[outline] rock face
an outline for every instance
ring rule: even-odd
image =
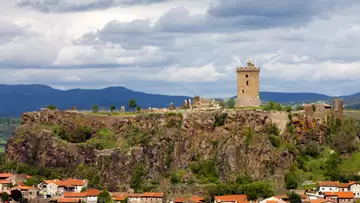
[[[188,166],[192,163],[204,160],[210,160],[214,162],[219,175],[219,179],[224,182],[232,180],[239,174],[248,173],[253,179],[258,180],[269,178],[275,178],[282,179],[284,171],[290,166],[294,158],[289,152],[276,149],[269,140],[266,131],[267,127],[272,122],[268,112],[252,110],[223,110],[201,111],[189,111],[182,113],[153,114],[123,117],[109,116],[94,116],[77,112],[63,111],[43,109],[39,112],[24,113],[22,117],[22,125],[17,128],[13,136],[9,139],[6,149],[5,160],[13,160],[32,165],[54,168],[61,168],[75,176],[86,176],[86,172],[80,172],[80,166],[94,169],[99,177],[102,184],[109,189],[117,189],[128,190],[136,169],[140,165],[145,168],[142,180],[164,180],[164,175],[178,170],[185,171],[184,179],[195,179]],[[95,133],[106,128],[113,132],[118,143],[117,147],[112,149],[97,150],[96,147],[87,142],[83,143],[69,143],[55,136],[49,126],[66,126],[75,129],[81,126],[87,126],[91,128],[91,132]]]

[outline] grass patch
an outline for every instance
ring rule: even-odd
[[[117,140],[114,135],[114,134],[111,130],[104,128],[106,129],[99,130],[95,136],[94,136],[85,143],[90,144],[94,144],[96,148],[97,149],[101,150],[106,149],[110,149],[115,148],[119,145],[117,145]]]

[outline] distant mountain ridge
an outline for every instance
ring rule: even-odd
[[[58,90],[46,85],[0,85],[0,116],[15,117],[20,116],[23,112],[32,111],[36,111],[43,107],[52,104],[56,105],[60,109],[70,109],[74,106],[76,106],[78,110],[90,110],[94,104],[100,105],[100,108],[108,109],[110,105],[115,105],[117,109],[123,106],[127,107],[129,99],[134,99],[137,101],[138,105],[144,108],[153,107],[157,108],[168,107],[171,102],[177,106],[181,106],[185,99],[191,98],[192,100],[193,96],[174,96],[145,93],[131,90],[124,87],[110,87],[96,90],[84,89]],[[264,101],[273,101],[281,103],[292,103],[297,104],[322,100],[323,101],[331,100],[332,97],[323,94],[311,93],[291,93],[269,92],[260,92],[260,98]],[[357,94],[342,97],[347,104],[355,105],[360,104],[360,93],[355,93]]]

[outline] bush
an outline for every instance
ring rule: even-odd
[[[239,191],[237,192],[241,193],[246,194],[249,201],[250,200],[256,200],[260,198],[266,198],[270,197],[274,195],[274,192],[272,187],[270,184],[263,182],[253,182],[255,183],[248,184],[240,187]]]
[[[46,108],[50,110],[54,110],[57,109],[56,105],[48,105]]]
[[[180,173],[174,172],[173,172],[170,179],[171,179],[171,182],[172,184],[176,184],[180,183],[181,179],[182,178]]]
[[[236,184],[240,185],[252,183],[253,182],[252,178],[248,175],[247,174],[244,174],[237,176],[236,180]]]
[[[223,126],[225,122],[227,117],[227,113],[221,113],[223,114],[217,115],[215,117],[214,127]]]
[[[92,107],[92,111],[93,113],[97,113],[99,110],[99,109],[98,105],[93,105]]]
[[[59,137],[64,140],[74,143],[79,143],[84,142],[92,137],[92,133],[90,128],[86,126],[81,126],[77,128],[72,132],[67,132],[67,131],[64,127],[60,126],[56,126],[53,130],[53,134]]]
[[[274,147],[277,148],[281,145],[281,141],[279,137],[274,135],[271,135],[267,138],[269,138],[269,140]]]
[[[136,164],[132,172],[130,187],[136,191],[134,192],[141,192],[143,188],[143,176],[144,176],[146,172],[145,167],[143,164],[137,163],[139,164]]]
[[[288,199],[290,203],[299,203],[303,202],[301,200],[301,196],[298,194],[294,192],[290,192],[288,195]]]
[[[299,176],[293,171],[289,171],[291,172],[286,173],[284,177],[285,185],[287,189],[295,189],[299,186],[300,180]]]
[[[208,182],[212,182],[218,180],[219,175],[215,164],[213,161],[209,160],[204,160],[202,161],[193,163],[189,165],[189,167],[192,172],[197,178],[203,180],[201,181],[205,183]]]
[[[284,105],[284,111],[289,112],[293,111],[292,110],[292,107],[290,105],[286,105],[285,107]]]

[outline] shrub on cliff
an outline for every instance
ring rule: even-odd
[[[46,108],[50,110],[54,110],[57,109],[56,105],[48,105]]]
[[[289,202],[292,203],[299,203],[303,202],[301,200],[301,196],[298,194],[294,192],[290,192],[288,195]]]
[[[216,166],[214,162],[210,160],[201,160],[203,161],[196,162],[189,165],[189,167],[193,174],[199,179],[201,183],[209,183],[217,181],[219,176]]]
[[[267,138],[269,138],[269,140],[274,147],[277,148],[281,145],[281,140],[278,136],[272,135],[271,135]]]
[[[53,130],[53,134],[59,137],[64,140],[68,141],[72,143],[79,143],[84,142],[92,137],[92,133],[90,128],[86,126],[82,126],[78,127],[73,131],[72,132],[68,132],[63,126],[56,126]]]
[[[284,177],[285,185],[287,189],[296,189],[299,185],[300,181],[300,177],[299,176],[296,172],[292,171],[291,171],[287,173],[286,173]]]
[[[92,111],[93,113],[97,113],[99,110],[99,106],[95,104],[95,105],[92,106]]]
[[[139,163],[137,164],[136,164],[132,172],[130,187],[136,191],[134,192],[142,192],[143,186],[143,176],[145,175],[146,171],[144,164]]]

